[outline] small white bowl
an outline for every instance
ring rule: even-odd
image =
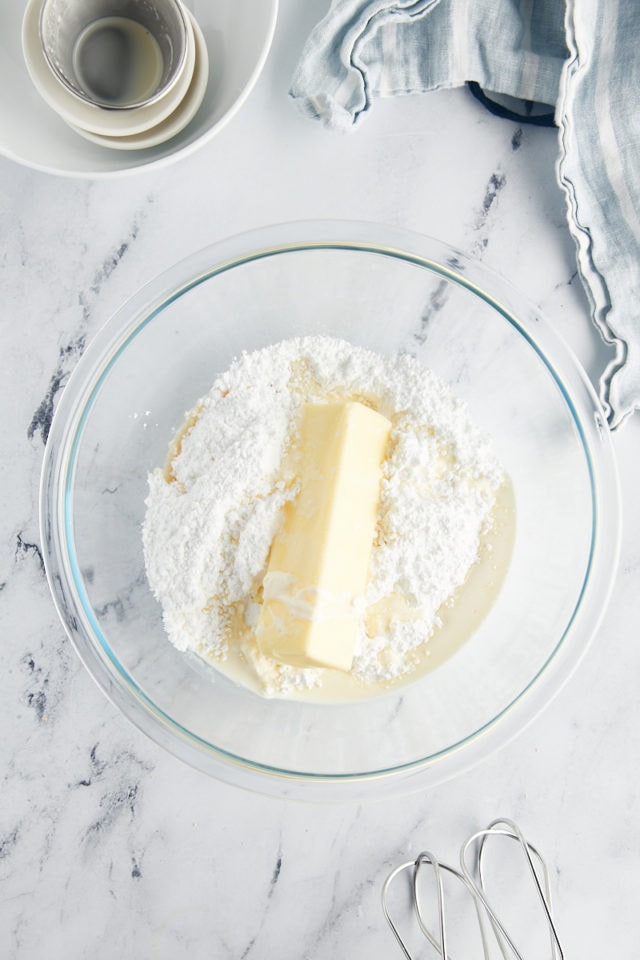
[[[196,54],[191,15],[187,16],[188,39],[185,65],[176,83],[161,99],[135,109],[107,109],[82,101],[62,85],[51,69],[41,45],[39,31],[41,0],[29,0],[25,12],[22,37],[25,62],[34,85],[46,103],[76,130],[80,128],[95,134],[112,137],[129,136],[142,133],[158,125],[176,110],[190,88],[194,70]]]
[[[110,109],[134,109],[163,98],[177,82],[185,66],[190,38],[190,29],[182,0],[129,0],[39,0],[39,36],[42,49],[49,66],[59,83],[81,102]],[[109,63],[116,68],[113,76],[103,71]],[[126,90],[120,85],[126,76]],[[133,64],[142,69],[131,71]]]
[[[193,153],[213,138],[239,110],[258,80],[270,50],[277,19],[278,0],[186,0],[186,7],[193,11],[205,37],[210,61],[209,80],[201,106],[189,124],[168,141],[146,149],[124,151],[111,149],[80,137],[43,100],[30,78],[20,48],[21,26],[25,9],[25,0],[3,0],[0,4],[0,87],[12,95],[0,98],[0,154],[29,167],[52,174],[76,177],[108,178],[172,163],[177,159]]]
[[[92,142],[112,149],[123,150],[147,149],[167,141],[175,136],[187,126],[198,111],[206,91],[209,71],[208,54],[206,42],[197,22],[191,18],[194,36],[196,54],[195,65],[190,86],[185,96],[177,108],[165,119],[148,130],[130,136],[108,136],[97,134],[82,128],[74,128],[79,135]]]

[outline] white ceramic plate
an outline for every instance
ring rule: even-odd
[[[209,67],[207,45],[197,22],[192,18],[195,46],[195,67],[187,93],[177,109],[162,121],[150,129],[128,136],[111,136],[101,135],[85,129],[73,127],[79,135],[94,143],[117,150],[136,150],[152,147],[164,143],[178,134],[193,119],[201,104],[207,88]]]
[[[1,0],[0,5],[0,86],[12,95],[0,98],[0,153],[20,163],[50,173],[73,176],[101,177],[121,174],[152,165],[165,164],[196,149],[211,138],[237,111],[247,97],[261,73],[272,42],[277,16],[278,0],[189,0],[185,3],[201,27],[206,42],[210,67],[208,84],[200,107],[190,122],[172,139],[145,149],[115,150],[80,137],[40,96],[28,74],[21,48],[22,23],[25,10],[24,0]]]

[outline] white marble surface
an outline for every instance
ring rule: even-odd
[[[0,693],[2,788],[0,796],[0,955],[4,958],[265,958],[400,957],[380,909],[380,886],[391,867],[427,846],[451,860],[464,836],[497,815],[515,818],[553,863],[557,914],[566,957],[633,956],[637,951],[637,893],[640,886],[639,798],[640,724],[638,620],[640,613],[639,419],[631,420],[615,435],[624,513],[622,556],[611,605],[580,669],[548,709],[516,740],[473,770],[428,792],[363,804],[310,805],[266,799],[209,779],[176,761],[144,738],[104,699],[72,651],[51,602],[40,555],[36,502],[46,428],[68,374],[98,327],[142,284],[178,258],[229,234],[275,221],[322,217],[384,221],[434,235],[485,260],[541,306],[574,349],[594,382],[608,355],[589,321],[554,173],[556,134],[495,119],[462,90],[378,104],[358,132],[346,137],[328,133],[298,115],[286,97],[288,81],[304,37],[325,9],[326,0],[283,1],[274,45],[264,73],[241,113],[209,144],[179,165],[114,181],[71,180],[37,173],[0,158],[0,278],[2,350],[0,621],[3,653]]]

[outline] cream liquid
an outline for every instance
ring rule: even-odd
[[[157,41],[145,27],[132,19],[114,16],[102,18],[88,25],[79,36],[75,44],[73,54],[73,66],[79,83],[90,97],[114,107],[121,107],[144,101],[155,93],[161,81],[163,72],[163,57]]]
[[[350,674],[336,670],[323,670],[322,686],[309,689],[296,689],[286,694],[278,693],[277,698],[330,703],[369,699],[414,682],[434,670],[454,654],[475,632],[491,608],[499,592],[509,567],[515,535],[515,500],[512,486],[508,481],[497,492],[491,528],[484,536],[480,544],[478,561],[471,569],[464,583],[439,611],[441,625],[419,649],[413,670],[391,681],[367,682]],[[231,680],[264,696],[263,685],[252,664],[257,649],[252,630],[245,622],[242,610],[236,610],[227,657],[223,660],[208,658],[203,651],[200,655]]]

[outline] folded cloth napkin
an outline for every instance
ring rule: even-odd
[[[410,0],[334,0],[329,11],[308,37],[289,92],[305,115],[318,119],[330,128],[349,130],[361,121],[376,98],[437,90],[473,82],[488,94],[551,106],[559,131],[558,178],[567,198],[569,229],[576,242],[579,273],[587,291],[594,321],[604,339],[615,347],[615,357],[602,373],[599,392],[612,428],[640,406],[640,55],[640,17],[636,0]]]

